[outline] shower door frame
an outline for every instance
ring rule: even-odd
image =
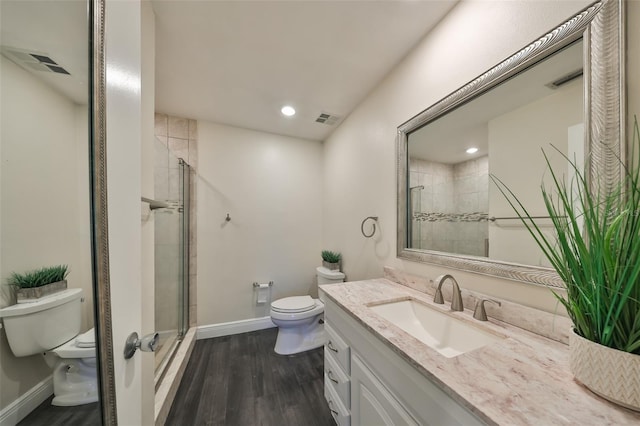
[[[181,341],[189,328],[189,293],[190,261],[190,225],[191,203],[191,166],[180,157],[179,162],[181,174],[182,208],[182,266],[182,290],[180,294],[180,304],[182,308],[182,314],[180,320],[178,334],[178,341]]]
[[[183,159],[178,156],[180,195],[180,204],[177,209],[182,216],[181,223],[181,239],[180,239],[182,267],[180,277],[181,286],[179,291],[178,302],[181,311],[179,313],[177,334],[175,340],[158,365],[154,373],[154,379],[156,391],[162,381],[165,373],[171,362],[185,335],[189,328],[189,306],[190,246],[190,221],[191,199],[191,166]],[[173,155],[170,151],[168,155]]]

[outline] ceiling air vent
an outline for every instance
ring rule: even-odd
[[[55,61],[47,54],[38,52],[38,53],[16,48],[6,46],[2,46],[2,53],[10,59],[20,65],[32,70],[46,72],[51,72],[70,75],[70,73]]]
[[[579,69],[563,76],[547,84],[546,86],[551,89],[556,89],[583,75],[583,69]]]
[[[319,123],[325,124],[328,125],[334,125],[342,118],[338,116],[333,114],[325,113],[321,113],[315,121]]]

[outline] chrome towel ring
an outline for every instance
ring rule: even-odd
[[[370,238],[375,234],[376,230],[376,226],[375,222],[377,222],[379,217],[369,216],[362,221],[361,226],[361,231],[364,237],[369,238]],[[372,230],[370,234],[366,234],[364,228],[364,226],[367,220],[371,220],[370,219],[374,221],[372,225]]]

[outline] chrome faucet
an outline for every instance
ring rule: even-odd
[[[444,304],[444,301],[441,288],[444,282],[448,279],[452,280],[453,289],[451,305],[451,310],[456,311],[463,311],[463,305],[460,288],[457,282],[451,274],[447,274],[437,277],[435,281],[438,285],[434,297],[434,303],[439,304]]]

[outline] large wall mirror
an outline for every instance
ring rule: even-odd
[[[606,182],[598,187],[606,188],[620,179],[619,158],[624,158],[623,3],[619,0],[598,2],[402,125],[398,128],[398,258],[437,264],[527,282],[561,287],[562,283],[498,189],[491,181],[490,175],[496,176],[514,191],[541,227],[551,230],[539,187],[549,178],[542,150],[548,153],[553,168],[571,179],[571,168],[563,157],[567,156],[586,168],[587,176]]]
[[[39,1],[1,0],[0,11],[1,190],[0,305],[0,424],[47,424],[52,423],[115,424],[115,409],[110,324],[106,206],[104,28],[104,0],[47,0]],[[13,274],[24,274],[58,265],[67,265],[66,289],[51,293],[33,294],[21,301],[17,295]],[[74,305],[67,310],[57,308]]]

